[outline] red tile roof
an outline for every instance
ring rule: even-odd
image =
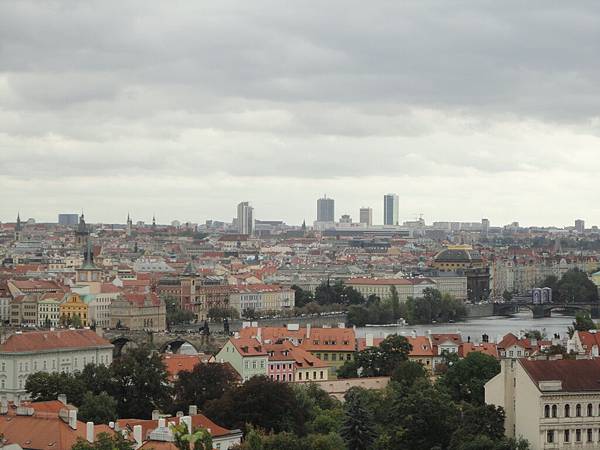
[[[519,362],[534,383],[538,383],[542,381],[562,381],[562,391],[572,392],[591,391],[600,391],[600,359],[568,360],[536,360],[520,359]]]
[[[112,344],[105,339],[99,336],[92,330],[79,329],[75,330],[43,331],[25,332],[21,334],[14,334],[8,337],[6,341],[0,345],[0,353],[32,352],[59,349],[93,348],[96,347],[111,348]]]
[[[264,349],[261,344],[257,339],[251,338],[241,338],[231,338],[230,341],[234,346],[239,353],[243,356],[265,356],[268,354]]]
[[[261,327],[261,332],[262,342],[267,343],[267,342],[276,343],[277,341],[290,340],[297,341],[300,347],[310,352],[321,351],[347,351],[354,352],[356,344],[355,331],[350,328],[311,328],[309,336],[307,328],[300,328],[297,330],[290,330],[286,327]],[[240,336],[247,338],[256,337],[258,333],[258,327],[248,327],[240,330]]]

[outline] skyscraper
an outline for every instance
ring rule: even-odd
[[[245,201],[238,204],[237,209],[237,219],[238,233],[246,235],[252,235],[254,230],[253,207],[250,206],[249,202]]]
[[[360,210],[360,215],[359,213],[360,220],[359,220],[361,224],[365,224],[367,226],[371,226],[372,224],[372,208],[368,207],[361,207]]]
[[[578,233],[583,234],[585,230],[585,221],[581,219],[577,219],[576,221],[575,219],[575,229]]]
[[[334,199],[328,198],[325,196],[317,200],[317,222],[334,222],[335,212],[335,208]]]
[[[384,195],[384,225],[398,225],[399,209],[399,199],[398,195],[392,193]]]

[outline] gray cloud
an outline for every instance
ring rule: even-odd
[[[202,219],[213,215],[228,218],[230,205],[247,196],[263,207],[263,215],[280,215],[293,222],[312,217],[314,196],[326,190],[356,210],[360,204],[377,203],[384,191],[403,191],[408,209],[424,210],[432,218],[442,215],[476,219],[490,209],[498,220],[512,220],[518,212],[533,223],[542,217],[531,212],[539,197],[540,178],[550,175],[565,191],[576,190],[582,196],[555,213],[559,222],[587,212],[591,202],[580,183],[593,183],[598,169],[600,84],[600,4],[590,1],[578,3],[466,1],[365,2],[349,1],[284,3],[279,1],[168,2],[129,1],[65,2],[1,1],[0,5],[0,186],[7,195],[0,205],[0,218],[9,219],[23,201],[41,216],[53,218],[55,209],[86,202],[79,193],[86,192],[97,205],[97,215],[116,220],[106,209],[124,189],[144,212],[160,203],[168,215],[177,215],[172,196],[189,206],[191,198],[202,198],[207,208],[188,211],[188,218]],[[462,185],[466,179],[472,187],[467,199],[449,193],[447,185]],[[287,206],[293,193],[295,205],[306,204],[306,211]],[[486,197],[491,191],[501,200],[499,205]],[[69,191],[77,182],[79,194]]]

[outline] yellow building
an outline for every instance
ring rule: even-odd
[[[74,324],[75,317],[79,317],[79,322],[81,326],[88,326],[88,306],[77,293],[68,293],[59,308],[59,310],[61,321],[64,325],[70,325]]]

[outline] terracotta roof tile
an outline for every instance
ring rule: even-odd
[[[105,339],[99,336],[92,330],[79,329],[75,330],[41,331],[26,332],[9,336],[5,343],[0,345],[0,353],[4,352],[8,353],[41,351],[62,348],[112,347],[111,343]]]

